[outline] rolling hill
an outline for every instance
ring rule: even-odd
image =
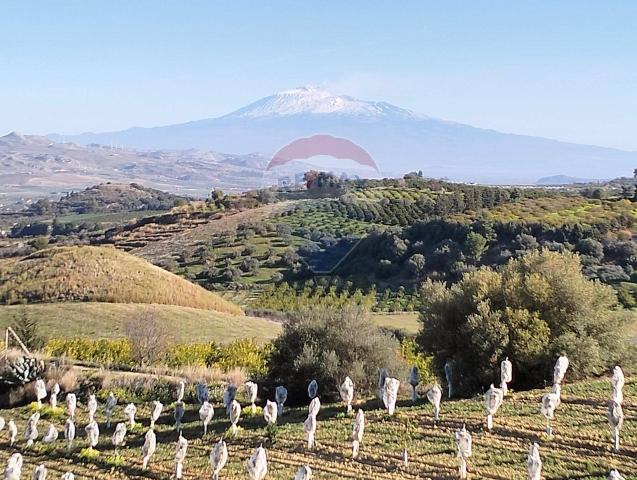
[[[302,87],[266,97],[227,115],[180,124],[149,128],[136,127],[121,131],[66,136],[68,140],[83,144],[115,144],[144,149],[178,149],[195,148],[240,153],[260,152],[269,157],[282,147],[299,138],[320,134],[328,134],[349,139],[363,147],[379,165],[383,174],[400,174],[421,169],[427,176],[482,183],[534,183],[537,178],[559,174],[588,178],[607,178],[631,172],[637,162],[637,153],[586,145],[580,145],[543,138],[498,132],[420,115],[384,102],[373,102],[337,95],[316,87]],[[63,137],[52,135],[57,141]]]
[[[180,202],[186,202],[185,198],[134,183],[113,183],[109,182],[89,187],[83,190],[70,193],[54,203],[53,207],[56,213],[60,214],[71,213],[117,212],[122,211],[153,210],[169,210]]]
[[[81,145],[70,143],[56,143],[45,137],[13,132],[0,138],[0,207],[9,200],[48,196],[59,196],[64,193],[107,182],[135,183],[188,196],[206,197],[213,186],[227,190],[241,191],[261,186],[263,178],[263,168],[268,160],[259,155],[235,155],[191,149],[180,151],[154,149],[150,151],[141,151],[104,144]]]
[[[143,303],[162,304],[196,308],[237,315],[244,314],[241,308],[202,288],[149,263],[142,259],[108,247],[81,246],[77,247],[59,247],[43,250],[18,260],[8,261],[0,264],[0,302],[5,304],[26,303],[75,302]]]

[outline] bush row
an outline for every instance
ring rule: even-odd
[[[249,374],[256,375],[263,374],[267,368],[267,364],[271,349],[270,345],[261,346],[254,339],[241,339],[224,345],[213,342],[205,344],[179,344],[169,347],[164,354],[163,363],[174,368],[189,366],[198,366],[215,367],[225,372],[235,368],[244,368]],[[77,360],[100,364],[125,366],[130,367],[137,366],[133,356],[131,345],[128,339],[52,338],[45,343],[44,352],[50,356],[57,357],[66,356]]]

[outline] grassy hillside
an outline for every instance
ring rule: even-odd
[[[240,316],[180,306],[149,304],[128,304],[83,302],[67,303],[36,304],[21,306],[0,306],[0,329],[10,324],[14,318],[25,314],[30,318],[37,319],[41,334],[47,337],[72,337],[115,338],[124,336],[124,325],[127,320],[150,312],[161,322],[166,324],[172,340],[178,343],[201,343],[212,341],[224,343],[243,338],[255,338],[264,342],[275,337],[279,332],[281,327],[279,323],[256,317]]]
[[[37,252],[22,259],[5,262],[0,266],[0,301],[5,304],[77,301],[90,301],[120,303],[152,303],[183,306],[239,315],[243,313],[241,308],[204,289],[149,263],[144,260],[112,248],[81,246],[52,248]]]
[[[606,478],[610,468],[618,468],[626,479],[637,479],[637,426],[631,414],[636,406],[637,382],[630,380],[625,386],[627,419],[622,430],[622,450],[618,453],[611,452],[605,410],[611,382],[605,379],[565,386],[561,404],[556,413],[553,438],[544,436],[545,421],[538,411],[542,390],[519,393],[507,398],[494,419],[494,429],[490,434],[483,430],[484,410],[482,398],[442,403],[441,420],[436,429],[432,425],[431,407],[424,402],[414,406],[402,394],[395,417],[388,417],[375,400],[355,404],[365,410],[367,423],[358,461],[351,461],[351,440],[352,418],[344,415],[342,406],[324,405],[319,414],[315,450],[307,451],[303,422],[307,415],[307,408],[287,409],[278,429],[276,445],[272,446],[265,437],[264,421],[261,416],[251,418],[242,416],[238,438],[227,438],[229,460],[220,477],[230,480],[246,478],[245,463],[252,451],[261,444],[267,449],[269,463],[268,480],[290,479],[302,463],[312,467],[316,479],[435,479],[458,478],[454,433],[465,422],[473,437],[473,455],[468,462],[470,478],[526,480],[526,458],[530,442],[538,441],[543,462],[543,478],[554,480],[578,479],[601,480]],[[24,451],[24,439],[20,435],[17,445],[25,459],[23,472],[30,472],[35,464],[44,463],[55,477],[70,469],[81,478],[141,478],[168,479],[173,475],[176,433],[171,406],[165,409],[156,427],[158,449],[147,472],[141,470],[141,446],[148,423],[149,405],[139,405],[138,420],[145,426],[129,433],[119,461],[114,461],[111,440],[112,430],[105,430],[102,423],[98,459],[82,459],[79,450],[85,446],[84,429],[79,427],[75,451],[67,452],[62,439],[49,447],[38,442],[32,449]],[[222,410],[219,397],[214,397],[214,405],[216,412],[207,437],[203,438],[196,405],[187,405],[182,434],[190,441],[183,471],[186,478],[210,478],[209,456],[212,446],[230,425]],[[14,418],[21,433],[31,412],[26,409],[0,412],[6,418]],[[86,409],[82,404],[78,409],[77,425],[82,427],[86,421]],[[122,405],[128,400],[121,397],[115,412],[115,421],[123,421]],[[3,438],[0,463],[4,463],[13,451],[7,447]],[[406,447],[411,458],[408,466],[402,466],[401,451]],[[97,415],[98,422],[104,422],[104,409],[100,408]],[[53,422],[61,429],[64,420],[61,416]],[[246,406],[242,391],[238,399]]]

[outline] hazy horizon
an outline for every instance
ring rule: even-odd
[[[202,2],[156,4],[151,2],[111,2],[107,5],[70,1],[57,3],[4,1],[0,25],[0,64],[8,74],[0,78],[1,132],[18,131],[29,134],[100,132],[139,126],[167,125],[223,115],[265,96],[301,85],[317,85],[365,100],[385,101],[429,116],[501,131],[636,151],[637,99],[637,59],[635,55],[637,4],[628,1],[611,3],[536,2],[532,5],[511,5],[505,2],[461,2],[438,5],[408,2],[398,6],[364,2],[329,2],[316,7],[287,2],[263,5],[240,2],[225,5]]]

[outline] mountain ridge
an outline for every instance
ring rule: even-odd
[[[263,182],[263,172],[268,159],[258,154],[239,155],[203,150],[189,149],[184,151],[159,149],[144,151],[98,144],[82,145],[75,143],[57,143],[46,137],[11,132],[0,138],[0,210],[5,203],[22,202],[26,199],[42,197],[58,197],[63,193],[107,182],[138,183],[161,190],[188,196],[205,197],[213,187],[233,191],[242,191],[261,186]]]
[[[537,137],[496,131],[429,117],[383,102],[366,101],[332,93],[317,87],[302,87],[265,97],[222,116],[171,125],[146,128],[136,127],[119,131],[66,136],[67,140],[83,144],[114,144],[143,149],[170,149],[177,150],[193,148],[244,154],[258,152],[267,158],[295,139],[325,134],[348,139],[364,148],[380,167],[384,175],[395,176],[420,169],[428,176],[460,181],[499,184],[534,184],[538,178],[559,174],[582,178],[609,178],[631,172],[637,163],[637,153],[592,145],[584,145]]]

